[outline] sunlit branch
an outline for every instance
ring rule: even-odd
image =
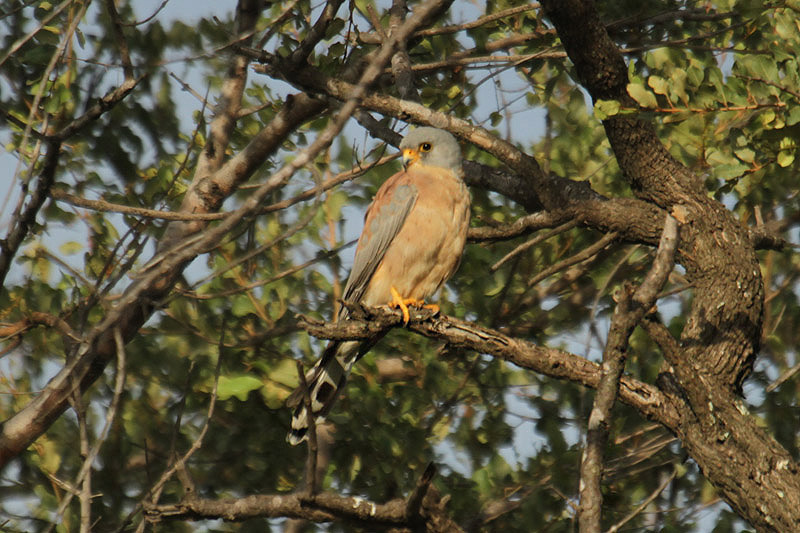
[[[448,316],[442,315],[433,316],[429,310],[410,308],[411,316],[408,329],[424,336],[441,340],[452,346],[472,350],[508,361],[516,365],[554,378],[568,380],[590,388],[595,388],[599,385],[601,374],[601,365],[566,351],[554,348],[543,347],[519,338],[512,337],[502,332]],[[325,323],[301,317],[298,326],[317,338],[337,340],[353,340],[370,338],[391,328],[401,326],[403,321],[402,314],[382,307],[372,308],[363,308],[351,305],[350,319],[341,322]],[[621,376],[619,396],[622,401],[636,408],[646,416],[668,425],[675,423],[675,411],[656,387],[628,376]]]

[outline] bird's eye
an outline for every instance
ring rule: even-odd
[[[425,143],[420,144],[419,149],[422,152],[427,152],[431,150],[432,149],[432,145],[429,143],[425,142]]]

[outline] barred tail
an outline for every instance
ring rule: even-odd
[[[348,341],[344,342],[331,342],[325,350],[317,363],[306,375],[306,381],[310,395],[311,403],[311,414],[317,422],[323,420],[331,408],[340,392],[344,388],[348,376],[353,365],[375,342],[369,342]],[[306,440],[309,426],[304,390],[300,387],[294,391],[287,400],[287,405],[293,409],[291,428],[287,436],[287,441],[292,445],[296,445]]]

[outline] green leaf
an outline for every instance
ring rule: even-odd
[[[735,151],[735,154],[739,159],[748,163],[753,163],[755,160],[755,151],[748,147],[746,147]]]
[[[595,102],[593,110],[595,116],[600,120],[604,120],[609,117],[617,115],[620,109],[620,103],[616,100],[604,100],[600,99]]]
[[[800,122],[800,106],[793,106],[786,117],[786,126],[792,126]]]
[[[779,166],[784,168],[789,166],[793,163],[795,158],[795,154],[793,150],[791,151],[785,150],[781,150],[777,156],[777,162]]]
[[[243,317],[249,314],[254,313],[253,303],[247,295],[240,294],[234,297],[232,306],[231,310],[234,315],[238,317]]]
[[[714,67],[707,70],[707,77],[712,86],[714,87],[719,95],[722,99],[721,101],[725,104],[727,104],[727,98],[725,89],[725,85],[722,73],[718,68]]]
[[[84,247],[82,244],[75,241],[68,241],[60,245],[59,249],[62,254],[67,255],[72,255],[77,253],[81,251]]]
[[[299,378],[297,372],[297,366],[294,359],[285,358],[278,363],[268,375],[269,379],[286,386],[289,388],[295,388],[299,383]]]
[[[651,75],[648,79],[648,84],[653,90],[656,94],[667,95],[669,85],[668,81],[660,76],[655,75]]]
[[[248,397],[249,393],[262,387],[264,383],[259,379],[249,374],[236,377],[220,376],[218,384],[218,396],[220,400],[226,400],[233,396],[241,401],[245,401]]]
[[[689,97],[686,91],[687,78],[688,78],[686,71],[682,70],[676,70],[671,74],[669,84],[669,90],[670,94],[673,99],[678,99],[688,106],[688,101]]]
[[[655,95],[642,85],[635,83],[631,83],[627,85],[627,92],[641,107],[650,108],[657,108],[657,101]]]

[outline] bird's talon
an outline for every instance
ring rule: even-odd
[[[422,307],[431,311],[434,316],[439,314],[440,310],[439,306],[435,304],[426,304],[422,306]]]
[[[404,325],[408,324],[410,320],[410,316],[407,304],[408,300],[403,298],[395,288],[391,286],[390,291],[392,296],[392,300],[389,304],[389,307],[394,308],[400,308],[402,312],[403,316],[403,321]]]
[[[410,317],[409,307],[413,306],[422,309],[428,309],[435,315],[439,313],[440,309],[438,305],[434,304],[427,304],[422,300],[410,298],[403,298],[397,290],[392,286],[390,290],[392,297],[392,301],[387,305],[391,308],[401,308],[403,315],[403,319],[404,325],[409,325]]]

